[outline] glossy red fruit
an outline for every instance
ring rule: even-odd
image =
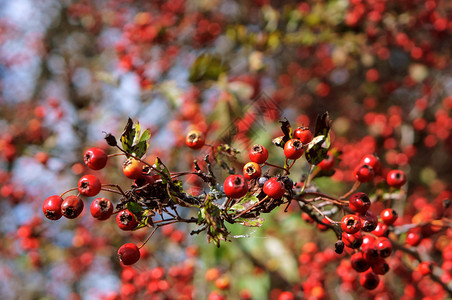
[[[375,242],[376,238],[371,235],[365,234],[367,235],[363,235],[363,240],[362,247],[363,249],[367,247],[373,247]]]
[[[353,234],[359,231],[361,227],[361,224],[360,217],[356,215],[349,214],[344,216],[341,221],[341,227],[344,232],[351,234]]]
[[[432,269],[433,267],[431,262],[427,261],[423,261],[422,263],[421,261],[417,267],[417,269],[423,276],[430,275],[432,273]]]
[[[260,167],[257,163],[253,162],[249,162],[243,167],[243,171],[244,177],[248,180],[255,179],[260,177],[262,172]]]
[[[62,216],[61,210],[61,206],[63,201],[63,199],[57,195],[55,195],[48,197],[44,202],[42,208],[44,214],[47,219],[53,220],[57,220],[61,218]]]
[[[372,167],[375,172],[378,173],[381,167],[381,163],[379,158],[371,154],[367,154],[361,159],[361,163],[369,166]]]
[[[387,175],[386,180],[389,186],[396,188],[399,188],[405,184],[407,179],[406,180],[406,176],[404,172],[400,170],[390,170]]]
[[[132,230],[138,225],[138,220],[137,222],[136,218],[129,210],[125,209],[117,214],[116,219],[116,221],[120,229],[127,231]]]
[[[377,261],[380,257],[379,252],[377,248],[375,242],[373,245],[369,245],[365,247],[362,248],[362,252],[365,259],[371,264]]]
[[[387,225],[383,223],[378,222],[377,227],[371,232],[376,236],[380,237],[384,237],[388,236],[389,232],[389,230],[388,225]]]
[[[76,196],[73,195],[69,195],[71,196],[66,197],[63,202],[61,206],[61,211],[64,216],[69,219],[73,219],[79,216],[83,210],[84,206],[82,199]]]
[[[256,163],[259,164],[265,163],[268,158],[268,152],[266,148],[264,146],[256,144],[257,145],[252,146],[252,147],[249,154],[249,158],[251,161]]]
[[[326,171],[332,170],[334,168],[336,160],[334,156],[329,152],[328,152],[326,157],[317,165],[321,170]]]
[[[363,273],[360,277],[360,284],[366,289],[371,290],[375,289],[378,285],[380,281],[378,275],[373,272],[369,271],[365,273]]]
[[[245,196],[248,191],[248,184],[244,176],[240,175],[229,175],[224,182],[224,191],[226,195],[227,196],[231,198],[240,198],[244,196]]]
[[[300,140],[296,139],[292,139],[288,141],[287,141],[284,146],[284,154],[286,158],[293,160],[295,160],[301,157],[304,151],[303,146],[303,145]]]
[[[371,268],[372,266],[372,271],[376,273],[377,274],[382,275],[386,274],[389,270],[390,268],[388,264],[385,259],[381,258],[372,263]]]
[[[284,194],[285,193],[285,189],[284,184],[275,177],[273,177],[266,181],[264,185],[263,190],[265,194],[272,198],[277,199],[281,198]]]
[[[79,180],[78,185],[78,190],[80,194],[85,196],[90,197],[97,195],[100,192],[101,188],[101,184],[99,180],[96,176],[92,175],[85,175]]]
[[[354,171],[355,176],[356,180],[357,180],[362,183],[370,182],[374,177],[375,173],[372,167],[368,165],[362,164],[364,165],[359,165]]]
[[[422,235],[420,230],[418,229],[420,228],[413,228],[408,231],[407,234],[406,238],[405,243],[411,246],[418,246],[422,239]]]
[[[361,229],[366,232],[372,232],[376,228],[378,224],[378,220],[375,214],[370,211],[367,211],[365,214],[361,215],[360,214],[361,222]]]
[[[358,272],[362,273],[363,272],[367,271],[370,267],[370,266],[369,262],[365,259],[362,252],[356,252],[351,256],[350,261],[352,268]]]
[[[126,243],[119,248],[118,253],[119,260],[125,265],[131,265],[137,262],[140,258],[140,252],[138,248],[135,244],[131,243]]]
[[[388,238],[384,237],[380,237],[376,239],[375,244],[376,248],[379,253],[379,255],[381,258],[385,258],[390,256],[393,250],[393,246],[391,241]]]
[[[342,239],[344,243],[345,246],[352,249],[357,249],[362,245],[363,241],[363,237],[360,231],[357,232],[353,234],[349,234],[345,232],[342,233]]]
[[[320,221],[323,223],[317,223],[317,229],[321,231],[327,231],[329,228],[328,224],[329,225],[332,223],[326,218],[324,218]]]
[[[292,292],[288,291],[284,291],[278,296],[278,300],[294,300],[295,298],[294,294]]]
[[[386,208],[388,209],[384,209],[380,214],[381,219],[385,225],[390,225],[394,224],[398,217],[398,216],[397,212],[394,209],[390,208]]]
[[[143,163],[140,161],[133,158],[130,158],[124,162],[123,167],[123,172],[125,176],[131,179],[137,179],[143,176]]]
[[[186,145],[192,149],[198,149],[202,148],[205,144],[205,136],[201,131],[193,130],[189,132],[186,137]]]
[[[109,218],[112,215],[113,211],[113,205],[109,199],[105,198],[97,198],[95,199],[94,199],[90,206],[90,211],[92,216],[98,220],[105,220]]]
[[[84,161],[85,163],[90,169],[95,170],[99,170],[105,167],[107,163],[108,158],[107,154],[103,149],[99,148],[89,148],[89,149],[85,151],[84,157]]]
[[[351,195],[349,201],[349,206],[354,212],[362,214],[365,214],[369,208],[371,204],[371,202],[369,198],[366,194],[361,192],[358,192]]]
[[[303,144],[303,145],[307,144],[313,140],[313,135],[311,131],[306,127],[299,127],[294,131],[293,138],[296,139],[300,140]]]

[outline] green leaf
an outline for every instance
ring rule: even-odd
[[[135,215],[143,211],[143,208],[138,203],[134,202],[128,202],[126,205],[126,207],[129,211]]]
[[[264,221],[264,219],[262,218],[237,218],[237,222],[245,226],[250,227],[260,227],[263,225]]]
[[[159,158],[157,157],[155,161],[155,165],[156,169],[157,169],[167,175],[167,178],[171,178],[170,172],[169,171]],[[167,182],[166,178],[162,176],[161,179],[163,184],[166,184]]]
[[[133,143],[135,136],[135,131],[133,127],[133,122],[131,118],[128,118],[127,124],[126,125],[124,129],[120,139],[122,144],[123,150],[128,153],[130,153],[130,150],[133,144]]]
[[[309,163],[315,165],[319,164],[327,155],[328,151],[330,147],[330,140],[329,133],[326,137],[322,135],[320,136],[316,136],[308,145],[305,155],[306,158]]]
[[[190,68],[189,81],[192,82],[197,82],[205,80],[217,80],[220,74],[224,73],[229,69],[223,60],[219,55],[203,54],[196,58],[193,64]]]
[[[135,132],[134,136],[133,143],[136,143],[136,141],[140,135],[141,131],[141,127],[138,121],[137,121],[134,126],[134,130]]]

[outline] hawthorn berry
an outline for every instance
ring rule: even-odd
[[[100,192],[101,188],[101,184],[99,180],[96,176],[92,175],[85,175],[79,180],[78,185],[78,190],[80,194],[85,196],[90,197],[97,195]]]
[[[278,296],[278,300],[294,300],[295,298],[294,294],[292,292],[288,291],[284,291]]]
[[[350,261],[351,265],[353,269],[360,273],[367,271],[370,267],[370,266],[369,262],[365,259],[362,252],[356,252],[351,256]]]
[[[259,164],[265,163],[268,158],[268,154],[269,155],[267,150],[264,146],[257,144],[253,146],[252,147],[249,153],[249,158],[251,161],[256,163]]]
[[[44,202],[42,208],[44,214],[47,219],[53,220],[57,220],[61,218],[62,216],[61,207],[63,200],[60,196],[56,195],[55,195],[48,197]]]
[[[248,191],[248,184],[244,176],[240,175],[230,175],[225,179],[224,184],[224,191],[226,195],[227,196],[231,198],[240,198],[244,196],[245,196]]]
[[[369,166],[377,173],[378,173],[381,167],[381,163],[379,158],[371,154],[367,154],[361,159],[361,163]]]
[[[423,237],[419,229],[420,228],[415,228],[408,230],[406,238],[405,243],[411,246],[418,246],[421,241]]]
[[[361,224],[359,216],[350,214],[344,216],[341,221],[341,227],[344,232],[351,234],[353,234],[359,231],[361,226]]]
[[[342,234],[342,239],[346,247],[353,249],[357,249],[362,245],[363,241],[363,237],[360,231],[357,232],[352,234],[351,234],[344,232]]]
[[[123,167],[123,172],[125,176],[131,179],[135,179],[139,178],[143,176],[143,164],[142,162],[138,160],[133,158],[129,158],[124,162]]]
[[[387,238],[385,237],[380,237],[376,239],[375,244],[375,245],[380,257],[385,258],[390,256],[393,250],[392,242]]]
[[[335,158],[329,151],[326,156],[317,166],[323,171],[328,171],[333,169],[334,168],[336,159]]]
[[[202,148],[205,144],[205,136],[201,131],[193,130],[187,134],[186,139],[185,141],[187,146],[191,148],[196,150]]]
[[[295,129],[293,136],[294,139],[297,139],[301,141],[303,145],[306,144],[307,144],[313,140],[313,135],[311,131],[306,127],[297,127],[299,128]]]
[[[374,236],[366,234],[367,235],[363,235],[363,239],[362,246],[363,249],[370,246],[370,247],[374,245],[376,238]]]
[[[90,211],[92,216],[98,220],[105,220],[109,218],[112,215],[113,211],[113,206],[110,200],[106,198],[97,198],[95,199],[94,199],[90,206]]]
[[[253,162],[248,162],[248,163],[244,165],[243,170],[244,177],[248,180],[259,178],[261,175],[261,169],[259,165],[257,163]]]
[[[394,209],[390,208],[385,208],[380,214],[381,219],[385,225],[390,225],[394,224],[398,217],[398,215],[396,211]]]
[[[95,148],[90,148],[85,151],[84,157],[84,161],[85,163],[90,169],[95,170],[99,170],[105,167],[107,163],[108,158],[107,154],[103,149],[94,147]]]
[[[383,223],[378,222],[377,226],[372,232],[374,235],[379,237],[388,236],[389,232],[389,229],[387,225]]]
[[[380,281],[378,275],[373,272],[369,271],[362,274],[361,273],[360,280],[360,284],[366,289],[371,290],[375,289],[378,285]]]
[[[285,192],[285,188],[283,183],[275,177],[273,177],[266,181],[264,185],[263,190],[265,194],[272,198],[277,199],[281,198],[284,194]]]
[[[378,260],[380,257],[379,252],[377,248],[375,243],[371,244],[373,245],[367,245],[367,246],[362,248],[362,252],[365,259],[371,264]]]
[[[378,220],[375,214],[370,211],[368,211],[364,214],[360,215],[361,221],[361,229],[366,232],[372,232],[376,228],[378,224]]]
[[[430,275],[432,271],[433,266],[431,262],[427,261],[423,261],[418,264],[417,269],[423,276]]]
[[[389,186],[396,188],[399,188],[405,184],[407,179],[406,180],[406,176],[404,172],[400,170],[390,170],[387,175],[386,180]]]
[[[83,210],[84,206],[84,204],[81,198],[73,195],[69,195],[71,196],[66,197],[62,203],[61,208],[62,215],[69,219],[73,219],[79,216]]]
[[[137,221],[135,216],[129,210],[125,209],[117,214],[116,217],[116,221],[120,229],[127,231],[133,230],[138,224],[138,221]]]
[[[364,214],[366,213],[369,208],[371,204],[369,197],[364,193],[360,192],[358,192],[351,195],[349,201],[349,205],[350,209],[357,213]]]
[[[386,274],[389,270],[390,268],[388,264],[385,259],[381,258],[372,263],[371,267],[373,272],[374,272],[377,274],[382,275]]]
[[[364,183],[369,182],[373,179],[375,174],[374,170],[371,166],[364,164],[360,165],[354,170],[355,177],[359,182]]]
[[[286,158],[290,159],[295,160],[301,157],[304,151],[303,146],[303,145],[300,140],[296,139],[292,139],[288,141],[287,141],[284,146],[284,154]]]
[[[130,243],[126,243],[119,248],[118,253],[119,260],[125,265],[131,265],[137,262],[140,258],[140,253],[139,248],[135,245],[137,244]]]

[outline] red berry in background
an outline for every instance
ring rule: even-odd
[[[427,261],[423,261],[425,262],[420,262],[418,266],[417,267],[418,272],[422,274],[423,276],[430,275],[432,272],[432,263]]]
[[[79,216],[83,210],[84,206],[82,199],[76,196],[73,195],[69,195],[71,196],[66,197],[62,203],[61,207],[61,211],[64,216],[69,219],[73,219]]]
[[[378,220],[375,214],[369,211],[362,215],[360,215],[361,221],[361,229],[366,232],[372,232],[376,228],[378,224]]]
[[[371,290],[375,289],[378,285],[380,281],[378,275],[373,272],[369,271],[360,275],[360,284],[366,289]]]
[[[400,170],[390,170],[387,175],[386,180],[389,186],[396,188],[399,188],[405,184],[407,179],[406,180],[406,176],[404,172]]]
[[[225,179],[224,184],[224,191],[226,195],[227,196],[231,198],[240,198],[244,196],[245,196],[248,191],[248,184],[244,176],[240,175],[230,175]]]
[[[410,229],[407,233],[405,243],[411,246],[418,246],[422,239],[422,235],[418,227],[413,229]]]
[[[209,295],[207,299],[208,300],[225,300],[227,299],[225,295],[223,295],[216,291],[212,291]]]
[[[95,199],[94,199],[90,206],[90,211],[92,216],[98,220],[105,220],[109,218],[112,215],[113,211],[113,205],[109,199],[105,198],[97,198]]]
[[[350,209],[357,213],[364,214],[366,213],[369,208],[371,204],[371,202],[367,194],[360,192],[358,192],[351,195],[349,201],[349,205]]]
[[[265,163],[268,158],[268,152],[266,148],[264,146],[256,144],[257,145],[252,146],[252,147],[249,154],[249,159],[253,162],[260,164]]]
[[[120,229],[127,231],[132,230],[138,225],[138,220],[137,222],[136,218],[129,210],[125,209],[117,214],[116,219],[116,221]]]
[[[78,185],[78,190],[80,194],[85,196],[90,197],[97,195],[100,192],[101,188],[101,184],[99,180],[96,176],[92,175],[85,175],[79,180]]]
[[[297,139],[301,141],[303,145],[306,144],[307,144],[313,140],[313,135],[311,131],[306,127],[299,127],[294,131],[293,138],[296,139]]]
[[[373,272],[374,272],[379,275],[383,275],[387,273],[389,270],[390,269],[388,264],[385,259],[381,258],[376,261],[372,263],[371,267]]]
[[[332,170],[334,168],[336,159],[335,158],[330,152],[328,152],[326,157],[317,165],[321,170],[326,171]]]
[[[140,252],[138,248],[135,244],[131,243],[126,243],[119,248],[118,253],[119,260],[125,265],[131,265],[137,262],[140,258]]]
[[[377,225],[377,227],[371,232],[376,236],[381,237],[385,236],[384,237],[388,236],[389,232],[389,229],[387,225],[379,222]]]
[[[278,296],[278,300],[294,300],[295,298],[294,294],[292,292],[288,291],[284,291]]]
[[[143,176],[143,164],[142,162],[138,160],[133,158],[130,158],[124,162],[123,167],[123,172],[125,176],[131,179],[137,179]]]
[[[230,288],[230,280],[229,276],[225,275],[222,275],[214,281],[215,286],[219,289],[222,290],[226,290]]]
[[[42,209],[44,214],[47,219],[53,220],[57,220],[61,218],[62,216],[61,207],[63,200],[62,198],[57,195],[54,195],[49,197],[44,201]]]
[[[202,148],[205,144],[205,136],[201,131],[193,130],[189,132],[186,137],[186,145],[192,149],[198,149]]]
[[[317,223],[317,226],[318,230],[323,231],[325,231],[329,229],[329,226],[327,226],[331,224],[331,222],[326,218],[324,218],[320,221],[323,223]]]
[[[283,183],[275,177],[273,177],[266,181],[264,185],[263,190],[265,194],[272,198],[277,199],[281,198],[284,194],[285,192],[285,188]]]
[[[379,256],[383,258],[389,257],[392,253],[393,249],[392,243],[388,238],[384,237],[380,237],[376,239],[375,244],[376,248],[379,253]]]
[[[257,163],[253,162],[248,162],[248,163],[244,165],[243,170],[244,177],[248,180],[255,179],[260,177],[262,172],[260,167]]]
[[[284,146],[284,154],[286,158],[290,159],[295,160],[301,157],[304,151],[303,146],[303,145],[300,140],[296,139],[292,139],[288,141],[287,141]]]
[[[361,224],[359,216],[350,214],[344,216],[341,221],[341,227],[344,232],[351,234],[353,234],[359,231],[361,227]]]
[[[390,208],[386,208],[388,209],[384,209],[380,214],[381,219],[385,225],[390,225],[394,224],[398,217],[398,216],[397,212],[394,209]]]
[[[361,160],[361,164],[364,164],[369,166],[372,167],[375,172],[378,173],[381,167],[381,163],[379,158],[371,154],[366,154]]]
[[[369,262],[365,259],[362,252],[356,252],[351,256],[350,261],[352,268],[358,272],[362,273],[363,272],[367,271],[370,267],[370,266]]]
[[[363,237],[360,231],[357,232],[353,234],[351,234],[344,232],[342,234],[342,239],[346,247],[354,249],[357,249],[362,245],[363,241]]]
[[[99,170],[105,167],[107,163],[108,158],[107,154],[103,149],[99,148],[89,148],[89,149],[85,151],[84,157],[84,161],[85,163],[90,169],[95,170]]]
[[[355,176],[356,180],[357,180],[362,183],[370,182],[374,177],[375,173],[372,167],[368,165],[362,164],[364,165],[359,165],[354,171]]]

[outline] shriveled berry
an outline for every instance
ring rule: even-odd
[[[101,184],[99,180],[96,176],[92,175],[85,175],[79,180],[78,185],[78,190],[80,194],[85,196],[90,197],[97,195],[100,192],[101,188]]]
[[[57,220],[61,218],[62,216],[61,210],[61,206],[63,201],[63,199],[57,195],[54,195],[49,197],[44,201],[42,209],[44,214],[47,219],[53,220]]]
[[[116,219],[116,221],[120,229],[127,231],[132,230],[138,225],[138,220],[137,222],[136,218],[129,210],[125,209],[117,214]]]
[[[264,146],[257,144],[253,146],[252,147],[249,154],[249,159],[253,162],[260,164],[265,163],[268,158],[268,153],[267,149]]]
[[[90,211],[92,216],[97,219],[100,220],[105,220],[109,218],[112,214],[113,210],[113,206],[110,200],[106,198],[98,198],[94,199],[90,206]]]
[[[95,170],[99,170],[105,167],[107,163],[108,158],[107,154],[103,149],[99,148],[90,148],[85,151],[84,157],[84,161],[85,163],[90,169]]]
[[[245,196],[248,191],[248,184],[244,176],[240,175],[229,175],[224,182],[224,191],[226,195],[227,196],[231,198],[240,198],[244,196]]]
[[[138,248],[135,244],[131,243],[126,243],[119,248],[118,253],[119,260],[125,265],[131,265],[137,262],[140,258],[140,252]]]
[[[244,165],[243,170],[244,177],[248,180],[259,178],[261,175],[261,169],[259,165],[257,163],[253,162],[248,162],[248,163]]]
[[[406,180],[406,176],[404,172],[400,170],[390,170],[387,175],[386,180],[389,186],[396,188],[399,188],[405,184],[407,179]]]
[[[284,194],[285,192],[285,188],[283,183],[275,177],[273,177],[266,181],[264,185],[263,190],[265,194],[272,198],[277,199],[281,198]]]
[[[76,196],[72,195],[66,197],[63,202],[61,206],[61,211],[64,216],[69,219],[73,219],[79,216],[83,210],[84,206],[82,199]]]

